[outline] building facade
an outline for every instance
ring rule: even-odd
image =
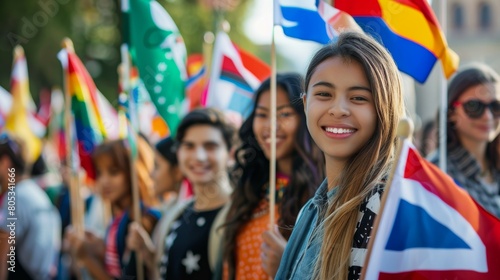
[[[475,62],[482,62],[487,64],[500,73],[500,0],[447,0],[447,9],[446,13],[447,19],[447,37],[449,45],[460,57],[460,67]],[[416,113],[424,123],[436,117],[440,102],[440,79],[442,75],[442,71],[440,65],[436,64],[431,75],[423,86],[416,83]],[[439,10],[442,0],[434,0],[432,4],[435,13],[439,18],[440,12]]]

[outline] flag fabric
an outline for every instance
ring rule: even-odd
[[[64,69],[69,97],[71,100],[71,110],[74,116],[79,155],[82,168],[86,171],[89,178],[94,179],[95,175],[90,156],[95,147],[103,141],[107,136],[101,111],[100,110],[100,100],[99,93],[91,77],[80,60],[74,52],[63,49],[57,56],[61,61]]]
[[[9,114],[6,116],[4,130],[20,138],[24,143],[26,152],[26,156],[25,160],[31,164],[35,162],[42,152],[42,141],[35,135],[30,127],[30,123],[29,119],[32,114],[29,109],[31,97],[29,89],[29,84],[27,64],[23,48],[17,45],[14,50],[14,60],[11,81],[11,87],[12,99],[11,108]]]
[[[133,110],[137,116],[136,124],[132,124],[132,127],[144,135],[153,143],[169,135],[170,132],[166,123],[162,117],[158,112],[155,106],[152,102],[148,92],[145,88],[144,84],[140,78],[136,67],[130,67],[130,94],[132,94],[134,102]],[[125,120],[128,118],[124,112],[128,109],[128,101],[124,102],[119,99],[119,108],[118,117],[120,125],[118,125],[118,132],[119,138],[124,138],[127,134],[126,130],[128,129]],[[119,88],[120,92],[123,92],[123,84],[120,83]],[[120,106],[123,106],[120,111]]]
[[[185,83],[187,76],[185,67],[187,54],[184,42],[172,18],[157,1],[145,0],[123,0],[122,9],[125,25],[125,42],[128,43],[131,51],[133,64],[137,65],[140,77],[159,113],[167,123],[172,132],[175,131],[184,113]]]
[[[322,19],[331,26],[337,31],[348,30],[353,31],[357,31],[362,32],[361,28],[352,17],[352,16],[343,11],[337,9],[328,4],[322,0],[316,0],[315,4]]]
[[[392,55],[400,71],[411,76],[420,83],[424,83],[429,75],[435,63],[440,59],[444,74],[448,79],[458,68],[459,60],[458,55],[449,48],[444,34],[441,30],[439,23],[427,1],[421,0],[334,0],[334,7],[351,15],[364,31],[380,41]]]
[[[64,96],[62,91],[58,88],[54,88],[51,93],[51,97],[50,110],[51,110],[49,124],[48,142],[52,144],[53,151],[57,156],[59,162],[64,162],[66,159],[66,144],[65,137],[64,114]]]
[[[133,106],[131,101],[131,97],[124,93],[121,93],[118,98],[119,102],[119,113],[118,111],[119,119],[119,133],[121,139],[127,139],[127,144],[131,152],[131,158],[136,159],[138,154],[137,147],[136,139],[135,138],[135,134],[137,131],[133,126],[133,120],[131,120],[135,117],[131,114],[131,110]]]
[[[188,79],[186,82],[186,95],[189,100],[189,110],[192,110],[198,107],[201,107],[201,100],[204,92],[207,85],[207,73],[206,68],[204,64],[204,59],[202,54],[193,54],[187,57],[187,69]]]
[[[12,95],[6,90],[0,86],[0,131],[5,125],[5,121],[11,110],[12,106]],[[42,138],[46,135],[47,125],[42,122],[34,113],[30,108],[29,110],[28,117],[28,121],[29,127],[32,131],[37,137]]]
[[[155,106],[149,100],[144,102],[140,103],[139,114],[140,132],[147,136],[148,139],[153,143],[154,143],[170,135],[170,131],[167,125],[163,119],[156,110]]]
[[[453,179],[438,168],[421,157],[414,146],[406,139],[397,166],[391,186],[388,192],[374,239],[366,269],[365,279],[500,279],[500,267],[497,263],[500,259],[500,220],[488,212],[472,199],[470,195],[454,183]]]
[[[302,40],[313,41],[322,44],[328,44],[332,39],[338,35],[334,28],[331,26],[321,17],[315,4],[315,0],[274,0],[274,25],[281,25],[286,36]]]
[[[79,151],[76,149],[72,149],[71,152],[71,163],[68,164],[74,172],[77,172],[81,166],[80,155]],[[70,145],[73,147],[79,145],[78,142],[78,137],[77,139],[78,134],[76,130],[76,124],[75,119],[73,113],[71,116],[69,130],[70,128],[71,141]]]
[[[270,67],[254,56],[240,49],[232,43],[228,35],[223,32],[219,32],[216,37],[212,63],[212,67],[208,89],[202,100],[202,104],[207,107],[214,107],[224,111],[237,125],[252,112],[253,97],[254,92],[263,80],[270,76]]]
[[[40,106],[37,113],[36,114],[36,118],[42,123],[44,127],[47,127],[50,119],[51,107],[51,91],[47,89],[43,89],[39,94]]]
[[[118,117],[118,113],[105,96],[97,89],[97,99],[98,111],[102,119],[103,127],[104,125],[105,137],[107,139],[119,139]]]
[[[0,85],[0,101],[1,99],[0,106],[0,131],[5,125],[5,121],[7,117],[10,112],[12,104],[12,97],[10,93],[2,87]]]

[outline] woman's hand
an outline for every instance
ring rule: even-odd
[[[140,224],[136,222],[132,222],[129,226],[126,242],[127,248],[133,251],[139,252],[144,249],[154,250],[154,246],[150,237],[148,233]]]
[[[88,254],[85,244],[85,238],[84,234],[77,232],[72,226],[68,226],[65,232],[64,238],[65,242],[65,248],[67,245],[67,249],[70,253],[73,258],[77,260],[83,260]]]
[[[277,272],[287,241],[280,233],[277,226],[275,225],[272,231],[268,230],[264,232],[262,236],[263,240],[261,247],[261,254],[262,266],[264,270],[270,277],[274,278]]]
[[[127,235],[126,242],[128,250],[135,251],[136,253],[141,255],[144,260],[146,265],[150,270],[154,265],[154,256],[155,248],[153,243],[148,233],[145,228],[143,228],[138,222],[133,222],[129,225],[129,229]]]

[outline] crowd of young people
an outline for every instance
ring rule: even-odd
[[[96,170],[95,191],[101,200],[109,202],[111,219],[100,235],[87,229],[83,234],[68,226],[61,230],[61,219],[47,197],[24,170],[26,163],[21,141],[4,133],[0,138],[0,182],[2,189],[0,200],[0,279],[19,279],[20,270],[24,279],[55,279],[61,272],[61,242],[67,244],[65,253],[73,260],[69,275],[91,279],[137,279],[137,260],[142,260],[145,279],[360,279],[374,223],[395,157],[397,124],[405,115],[401,78],[390,54],[372,38],[358,33],[344,31],[336,41],[321,48],[311,60],[304,79],[298,73],[279,73],[276,78],[277,90],[275,225],[270,225],[269,169],[271,156],[271,79],[265,80],[255,92],[253,109],[238,131],[219,110],[209,108],[195,109],[183,118],[173,138],[163,139],[152,148],[143,138],[139,138],[139,160],[132,167],[126,139],[104,142],[93,151],[92,160]],[[448,112],[447,171],[463,189],[495,216],[500,217],[500,77],[486,65],[475,65],[459,71],[450,82]],[[16,231],[18,272],[7,271],[10,228],[5,226],[8,213],[9,172],[12,168],[17,172],[16,196],[18,225]],[[141,220],[134,221],[131,168],[137,168],[141,206]],[[186,184],[192,187],[193,197],[183,198],[178,193]],[[431,153],[430,159],[437,164],[437,157]]]

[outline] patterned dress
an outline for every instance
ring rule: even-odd
[[[262,235],[265,231],[269,229],[270,216],[269,209],[269,201],[267,197],[260,201],[259,205],[254,209],[252,217],[247,223],[242,226],[236,238],[236,258],[235,279],[242,280],[267,280],[269,277],[262,268],[260,255],[261,253],[261,246],[263,242]],[[276,190],[277,202],[279,202],[283,194],[284,189],[288,184],[290,178],[283,174],[277,174]],[[279,220],[278,206],[275,207],[275,221]],[[228,279],[228,270],[225,264],[224,271],[224,275],[223,279]]]

